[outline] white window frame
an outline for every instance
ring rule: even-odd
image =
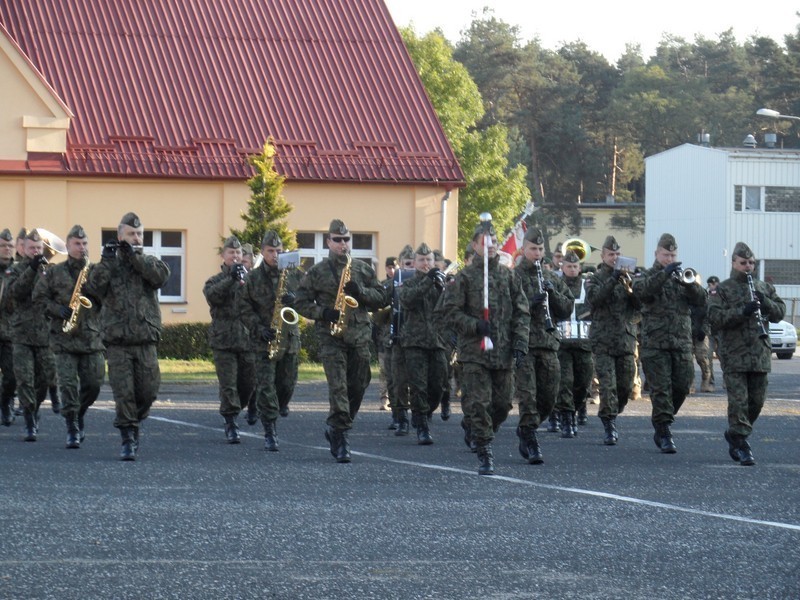
[[[740,212],[746,212],[753,213],[765,211],[765,186],[754,186],[742,185],[741,205]],[[753,209],[747,208],[747,193],[748,189],[758,189],[759,193],[759,209]]]
[[[310,234],[314,234],[314,248],[308,248],[298,247],[298,251],[301,259],[306,258],[311,258],[315,264],[328,257],[329,250],[325,241],[328,232],[320,232],[300,231],[297,233]],[[367,235],[371,236],[371,250],[355,249],[351,249],[351,256],[355,259],[368,259],[370,266],[377,255],[375,251],[376,245],[376,235],[362,232],[351,232],[351,245],[353,235]]]

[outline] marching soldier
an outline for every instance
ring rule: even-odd
[[[118,226],[117,239],[104,244],[101,260],[90,273],[85,288],[87,296],[99,300],[102,304],[101,316],[103,340],[106,347],[109,382],[114,396],[116,413],[114,424],[120,431],[122,441],[120,460],[134,461],[139,448],[140,428],[156,398],[161,380],[157,351],[162,329],[158,292],[168,281],[170,274],[168,265],[156,257],[143,254],[144,227],[137,214],[130,212],[123,216]]]
[[[13,343],[11,321],[11,310],[12,306],[10,290],[10,277],[14,260],[14,238],[9,229],[4,229],[0,234],[0,371],[2,378],[0,385],[0,422],[5,426],[10,426],[14,420],[13,408],[12,404],[16,390],[16,381],[13,368]]]
[[[241,443],[236,418],[242,410],[242,403],[247,403],[255,388],[255,358],[250,347],[249,333],[242,320],[240,300],[245,283],[245,268],[241,261],[242,249],[240,241],[233,235],[225,240],[221,249],[222,263],[220,272],[206,281],[203,292],[210,309],[211,319],[208,336],[219,384],[220,413],[224,420],[226,441],[231,444]]]
[[[390,396],[392,412],[392,423],[390,428],[395,430],[395,436],[402,436],[409,435],[409,423],[408,412],[410,408],[410,394],[408,376],[408,369],[405,357],[405,350],[399,340],[405,323],[405,317],[400,300],[400,292],[406,280],[410,279],[414,269],[414,253],[411,245],[406,245],[399,254],[400,268],[395,274],[391,287],[388,291],[392,312],[390,328],[391,358],[391,371],[392,387]]]
[[[654,441],[662,453],[674,454],[677,450],[672,437],[670,426],[688,394],[694,375],[692,352],[690,306],[704,306],[707,294],[703,287],[684,280],[677,257],[677,245],[673,235],[666,233],[659,238],[653,267],[635,280],[633,285],[634,293],[642,304],[642,363],[651,392],[652,410],[652,422],[655,430]]]
[[[771,370],[771,344],[764,321],[776,323],[783,319],[785,312],[785,303],[777,294],[773,285],[756,279],[752,275],[756,262],[752,251],[744,242],[738,242],[733,250],[731,277],[717,286],[716,293],[710,296],[709,318],[720,338],[719,350],[722,355],[723,376],[728,396],[728,428],[723,435],[729,446],[729,454],[733,460],[745,466],[755,465],[755,460],[748,439],[763,407],[766,397],[768,374]]]
[[[101,340],[100,323],[100,307],[86,302],[83,288],[88,275],[96,266],[88,264],[89,240],[83,228],[76,224],[68,233],[66,243],[68,257],[66,261],[48,268],[36,284],[33,298],[50,318],[50,342],[55,355],[55,363],[62,402],[61,414],[65,420],[67,433],[66,444],[67,449],[78,449],[85,438],[85,414],[98,397],[105,375],[104,347]]]
[[[393,383],[391,375],[391,350],[390,339],[391,307],[385,307],[373,313],[373,340],[375,344],[380,372],[380,396],[381,410],[390,410],[391,387]],[[384,267],[386,278],[380,282],[386,291],[391,288],[395,273],[398,267],[397,259],[393,256],[386,258]]]
[[[400,343],[404,351],[411,397],[412,423],[417,432],[418,444],[429,445],[433,443],[429,428],[429,418],[439,405],[447,382],[447,361],[444,348],[438,333],[434,310],[444,289],[445,277],[441,270],[434,266],[434,253],[424,241],[416,250],[414,259],[415,273],[413,278],[405,282],[400,291],[400,302],[404,312],[405,322],[400,334]]]
[[[13,362],[19,400],[22,407],[26,425],[25,441],[36,442],[38,431],[39,408],[47,394],[49,384],[53,379],[55,370],[53,354],[49,346],[49,319],[39,306],[33,304],[33,291],[42,269],[47,262],[44,256],[44,243],[38,231],[34,229],[28,233],[24,241],[23,248],[24,258],[13,265],[9,280],[9,289],[13,303],[12,327],[14,344],[13,353]]]
[[[523,259],[515,269],[530,305],[530,325],[527,353],[521,366],[516,373],[516,392],[519,404],[520,421],[517,432],[520,454],[531,464],[543,464],[543,457],[536,433],[539,424],[549,417],[554,408],[559,389],[561,372],[558,356],[560,334],[552,321],[568,318],[571,314],[574,303],[573,295],[561,278],[553,272],[543,268],[541,262],[545,257],[544,237],[539,229],[529,229],[525,235],[523,245]]]
[[[450,383],[453,377],[453,366],[448,357],[450,353],[445,347],[447,371],[445,387],[440,403],[440,416],[443,421],[449,420],[451,413],[451,388]],[[446,259],[440,250],[434,248],[434,267],[444,273],[452,262]],[[446,284],[449,277],[452,282],[453,275],[448,273],[445,279]]]
[[[494,467],[492,443],[495,433],[511,411],[514,386],[513,368],[521,365],[528,350],[530,316],[527,298],[515,271],[499,265],[497,238],[491,222],[482,222],[475,228],[471,244],[476,256],[472,263],[459,272],[447,290],[441,305],[442,314],[446,315],[458,338],[458,360],[462,367],[463,406],[470,439],[474,440],[480,464],[478,473],[482,475],[494,475]],[[484,308],[484,290],[488,291],[488,320]],[[484,256],[489,280],[484,280]],[[491,350],[485,343],[486,338],[491,340]]]
[[[579,258],[574,252],[568,251],[564,257],[561,267],[563,273],[562,280],[576,300],[569,320],[560,321],[558,327],[561,334],[561,340],[558,352],[558,358],[560,366],[560,386],[556,408],[560,412],[561,434],[562,438],[573,438],[577,433],[578,420],[575,413],[586,415],[586,402],[594,371],[589,334],[589,323],[585,320],[587,311],[586,303],[585,281],[581,275],[581,267]]]
[[[596,374],[599,382],[599,393],[600,399],[599,416],[604,427],[604,445],[616,445],[619,436],[615,420],[624,410],[632,394],[636,369],[635,355],[637,346],[638,329],[634,321],[642,302],[632,293],[633,274],[624,273],[616,267],[621,248],[613,236],[607,236],[601,250],[601,263],[586,285],[588,302],[591,308],[592,322],[589,336],[594,357]]]
[[[325,434],[330,444],[330,450],[337,462],[346,463],[351,461],[348,436],[371,378],[369,345],[371,332],[368,310],[378,310],[390,302],[386,292],[378,281],[372,268],[364,262],[351,259],[351,232],[341,220],[335,219],[330,223],[327,242],[330,255],[309,269],[300,284],[295,305],[300,314],[315,321],[315,328],[320,347],[320,354],[328,382],[330,410]],[[354,308],[345,301],[345,294],[359,303]]]

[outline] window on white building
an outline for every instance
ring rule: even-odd
[[[314,264],[327,257],[329,252],[327,245],[328,232],[297,232],[296,236],[302,269],[306,271]],[[370,233],[351,233],[351,255],[354,259],[363,261],[372,266],[373,260],[376,256],[376,249],[375,235]]]
[[[774,212],[795,213],[800,212],[800,188],[794,187],[764,186],[735,186],[736,210],[748,212]]]
[[[800,260],[763,260],[763,280],[774,285],[800,285]]]
[[[170,230],[145,230],[144,234],[143,249],[144,253],[158,257],[170,267],[170,276],[166,283],[158,292],[159,301],[165,303],[185,302],[185,232]],[[103,229],[102,234],[102,244],[117,238],[117,229]]]
[[[595,228],[595,216],[581,216],[581,228]]]

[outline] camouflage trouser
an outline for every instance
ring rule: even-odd
[[[709,340],[706,336],[702,341],[696,340],[693,341],[693,353],[696,361],[701,370],[702,378],[702,382],[713,382],[713,372],[709,358]]]
[[[526,356],[523,364],[516,372],[516,397],[519,406],[520,426],[536,428],[543,421],[547,419],[554,408],[560,385],[561,372],[557,352],[553,350],[531,348]]]
[[[724,382],[727,388],[728,402],[728,423],[730,432],[747,437],[752,433],[752,427],[759,416],[765,402],[768,384],[768,372],[723,372]]]
[[[652,349],[642,349],[642,362],[651,391],[652,413],[652,421],[654,425],[671,424],[687,396],[694,376],[692,353],[688,350]]]
[[[290,353],[286,352],[276,363],[275,368],[275,385],[278,402],[279,407],[287,407],[292,397],[297,383],[298,375],[299,358],[297,353]]]
[[[594,368],[591,351],[561,345],[558,354],[558,358],[560,365],[560,386],[556,406],[557,410],[574,412],[578,409],[585,407],[590,385],[594,372]]]
[[[116,415],[114,426],[118,428],[138,428],[140,422],[145,420],[156,397],[160,386],[161,377],[158,361],[156,344],[143,344],[145,345],[124,346],[112,345],[107,348],[108,377],[115,401]]]
[[[263,424],[275,421],[279,416],[279,406],[277,393],[275,384],[276,362],[269,360],[267,348],[255,352],[256,385],[255,400],[257,412],[259,418]]]
[[[94,403],[98,396],[105,376],[105,363],[102,353],[98,351],[87,354],[61,353],[55,354],[55,362],[62,404],[61,413],[68,421],[84,415],[90,406]]]
[[[54,355],[49,347],[29,346],[17,343],[13,345],[13,367],[17,385],[17,392],[21,406],[34,414],[46,396],[50,385],[55,377]]]
[[[392,345],[391,354],[391,372],[392,386],[390,394],[391,409],[401,408],[407,410],[410,406],[410,395],[408,377],[408,372],[405,355],[405,349],[396,342]]]
[[[594,353],[595,368],[599,383],[600,401],[598,416],[602,418],[614,418],[623,412],[631,396],[636,370],[635,354],[628,354],[617,356],[613,356],[606,353]]]
[[[446,386],[448,367],[444,349],[428,349],[413,347],[407,347],[405,351],[411,398],[411,407],[413,412],[428,415],[437,409],[439,405]]]
[[[365,392],[371,380],[370,361],[370,350],[368,344],[355,347],[342,347],[331,345],[325,345],[320,348],[319,355],[323,365],[329,389],[329,415],[326,422],[332,428],[338,430],[350,430],[360,407]]]
[[[512,407],[512,401],[514,390],[514,378],[512,369],[489,369],[477,363],[462,363],[462,384],[466,399],[462,402],[465,416],[471,428],[472,437],[479,445],[493,440],[494,434],[507,417]]]
[[[14,374],[13,361],[13,344],[10,342],[2,342],[0,345],[0,370],[2,374],[1,394],[0,398],[4,404],[10,402],[14,395],[16,390],[16,379]]]
[[[241,412],[243,403],[245,407],[255,387],[255,355],[250,351],[233,351],[213,349],[213,359],[218,380],[220,406],[219,411],[222,416],[236,416]]]
[[[388,349],[384,348],[377,351],[377,359],[379,367],[379,397],[381,401],[388,400],[390,396],[391,374],[390,356],[392,352]]]

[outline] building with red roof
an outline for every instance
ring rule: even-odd
[[[11,0],[0,4],[0,80],[4,98],[0,106],[0,195],[3,205],[0,227],[42,227],[62,235],[76,222],[85,226],[97,255],[102,234],[114,231],[121,215],[132,209],[140,215],[148,231],[148,250],[167,259],[176,274],[162,294],[165,321],[208,319],[201,291],[204,280],[217,269],[216,247],[232,226],[239,229],[250,191],[244,181],[253,174],[247,156],[259,152],[268,136],[276,141],[278,170],[288,179],[283,193],[294,208],[289,218],[307,261],[325,255],[324,234],[331,218],[342,218],[354,233],[354,255],[366,259],[396,254],[404,244],[425,241],[448,252],[456,250],[457,191],[465,179],[383,0],[195,0],[142,2],[138,0]]]

